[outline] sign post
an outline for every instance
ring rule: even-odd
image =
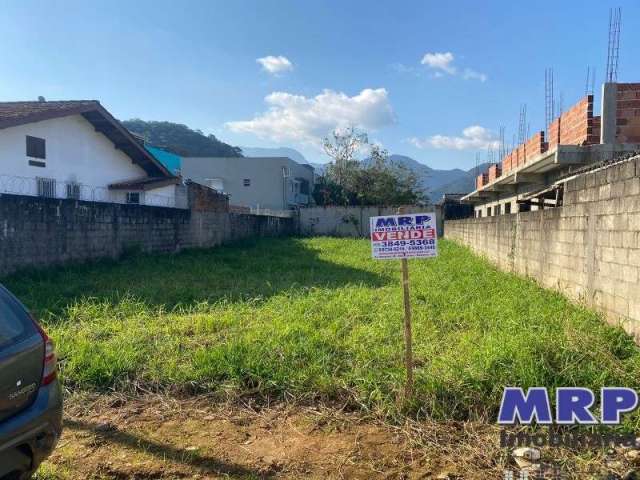
[[[412,342],[411,308],[409,284],[408,258],[427,258],[437,256],[437,244],[436,221],[435,213],[405,214],[403,207],[399,207],[396,215],[387,216],[371,217],[370,222],[372,253],[373,259],[394,259],[399,258],[401,262],[404,311],[404,327],[406,382],[404,392],[406,402],[413,397],[413,365]]]

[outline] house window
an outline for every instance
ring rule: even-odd
[[[487,215],[488,217],[492,216],[492,211],[491,207],[487,207]]]
[[[140,192],[127,192],[126,201],[127,204],[139,204],[141,203]]]
[[[251,186],[251,180],[247,178],[246,178],[244,179],[243,180],[243,186],[247,187]]]
[[[46,159],[46,152],[45,139],[35,137],[31,136],[26,136],[26,156],[31,158]]]
[[[495,210],[495,214],[496,216],[501,215],[501,206],[499,203],[497,206],[496,204]]]
[[[505,214],[510,214],[511,212],[511,203],[506,203],[505,206]]]
[[[37,177],[37,192],[38,196],[42,197],[51,198],[56,198],[56,183],[55,179],[47,178]]]
[[[79,200],[80,198],[80,192],[81,188],[79,183],[71,182],[66,184],[66,195],[68,199],[74,199]]]

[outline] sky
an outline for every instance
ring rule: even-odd
[[[618,81],[640,82],[640,4],[637,0],[535,1],[462,1],[258,0],[112,1],[0,0],[1,59],[0,101],[47,99],[97,99],[118,119],[170,120],[212,134],[230,145],[297,148],[312,162],[328,162],[321,148],[322,138],[334,130],[353,125],[367,132],[372,143],[380,144],[392,154],[406,155],[434,168],[473,168],[477,157],[486,162],[489,148],[497,148],[500,126],[504,126],[507,145],[517,133],[521,106],[526,104],[529,132],[544,130],[545,108],[544,68],[554,68],[555,96],[565,109],[585,94],[587,66],[596,69],[596,115],[599,107],[598,92],[605,74],[610,6],[623,8]]]

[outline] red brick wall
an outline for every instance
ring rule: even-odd
[[[524,144],[520,144],[517,148],[517,161],[518,167],[524,165],[526,159],[525,150],[525,146]]]
[[[559,144],[566,145],[581,145],[596,144],[600,142],[600,138],[599,121],[595,121],[593,114],[593,95],[587,95],[551,123],[548,128],[549,134],[549,148],[554,147]]]
[[[506,155],[502,161],[502,171],[505,173],[511,170],[512,168],[512,154],[510,153]]]
[[[476,190],[480,189],[485,185],[488,183],[488,173],[484,173],[477,176],[476,181]]]
[[[497,178],[501,176],[502,171],[500,166],[496,164],[489,167],[488,172],[488,181],[491,182],[495,180]]]
[[[620,143],[640,143],[640,83],[617,84],[616,125],[616,140]]]
[[[548,145],[545,141],[544,132],[540,131],[534,135],[523,144],[519,145],[511,152],[506,155],[502,161],[502,172],[505,173],[523,165],[528,161],[544,152],[548,149]]]
[[[545,143],[544,132],[540,131],[530,138],[525,144],[525,161],[528,161],[546,151],[548,145]]]
[[[548,127],[548,142],[549,148],[556,147],[560,142],[560,118],[556,118]]]

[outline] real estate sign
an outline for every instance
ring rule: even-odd
[[[397,259],[423,257],[433,257],[437,255],[436,213],[418,213],[416,214],[406,214],[370,217],[370,224],[372,255],[374,259]]]

